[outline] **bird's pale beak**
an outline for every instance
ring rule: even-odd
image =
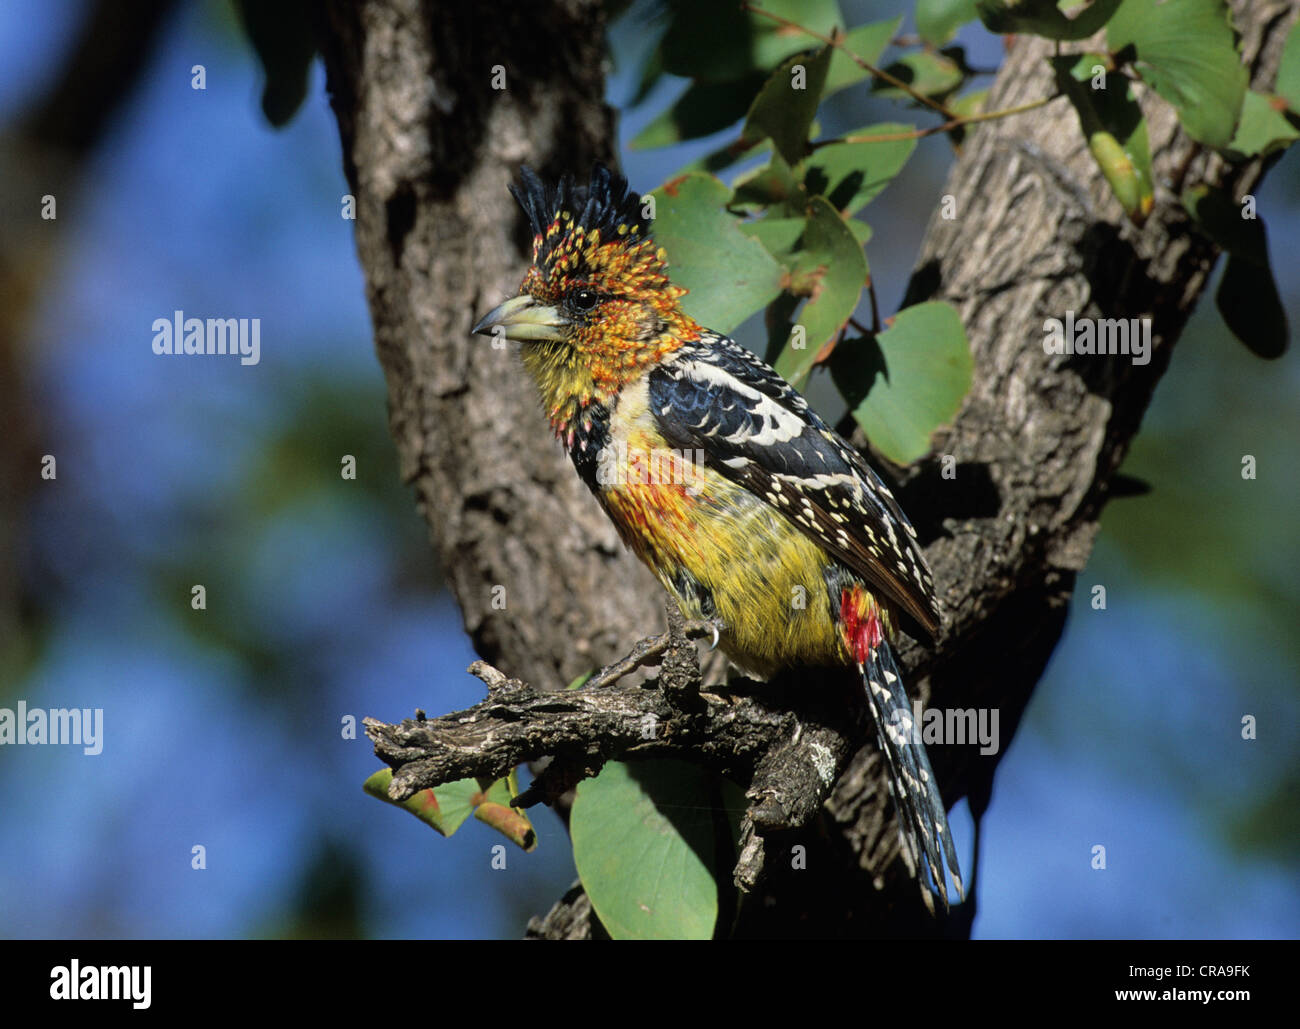
[[[550,340],[563,340],[570,321],[558,308],[541,304],[529,294],[525,293],[506,301],[485,315],[473,326],[472,333],[495,337],[499,328],[507,339],[521,341]]]

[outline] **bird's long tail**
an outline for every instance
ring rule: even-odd
[[[919,876],[925,904],[933,911],[935,895],[948,910],[947,874],[951,874],[960,900],[965,899],[959,866],[941,795],[918,729],[914,725],[909,699],[889,644],[882,640],[865,651],[865,660],[859,663],[877,730],[880,748],[887,761],[891,792],[897,809],[902,851],[913,876]]]

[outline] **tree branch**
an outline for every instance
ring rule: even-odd
[[[702,691],[697,649],[691,638],[711,634],[708,623],[685,623],[673,610],[668,634],[642,641],[634,651],[638,658],[620,660],[598,674],[604,685],[561,691],[536,689],[480,661],[469,669],[488,686],[489,698],[472,708],[434,719],[407,720],[396,726],[369,719],[364,724],[378,756],[395,770],[388,796],[397,803],[424,789],[468,777],[499,779],[521,763],[551,758],[531,787],[512,802],[520,808],[554,800],[585,778],[597,775],[607,760],[673,758],[701,764],[734,781],[748,784],[749,806],[741,821],[742,847],[734,875],[737,885],[750,890],[761,879],[765,833],[799,830],[816,815],[867,727],[843,713],[862,709],[852,701],[861,688],[853,676],[832,674],[818,690],[803,689],[798,682],[745,683],[746,689]],[[656,658],[662,662],[660,673],[646,685],[630,681],[625,674]]]

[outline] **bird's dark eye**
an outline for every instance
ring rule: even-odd
[[[595,307],[598,297],[594,290],[583,288],[571,292],[568,297],[569,304],[575,309],[581,311],[588,311]]]

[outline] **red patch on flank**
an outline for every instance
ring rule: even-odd
[[[878,608],[862,588],[843,589],[841,597],[841,616],[845,642],[855,661],[865,664],[871,652],[883,642],[884,634]]]

